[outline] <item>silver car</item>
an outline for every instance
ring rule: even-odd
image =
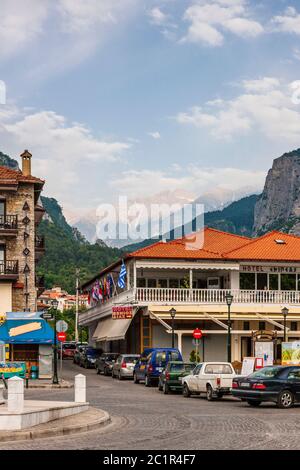
[[[140,356],[141,355],[133,354],[121,354],[117,359],[113,366],[112,372],[112,376],[113,378],[117,377],[120,381],[121,380],[125,378],[133,378],[133,374],[135,365],[138,360],[139,360]]]

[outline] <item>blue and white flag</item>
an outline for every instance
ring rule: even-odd
[[[127,274],[126,267],[124,263],[124,261],[122,261],[122,263],[118,279],[118,286],[123,289],[125,288],[125,279]]]

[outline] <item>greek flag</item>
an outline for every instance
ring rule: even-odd
[[[123,289],[125,288],[125,283],[126,273],[127,275],[126,267],[124,263],[124,261],[122,261],[122,265],[120,271],[118,279],[118,286]]]

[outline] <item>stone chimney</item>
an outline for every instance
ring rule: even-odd
[[[32,154],[27,150],[26,150],[21,154],[22,162],[22,172],[24,176],[31,176],[31,162]]]

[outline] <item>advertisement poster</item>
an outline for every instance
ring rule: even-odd
[[[247,376],[254,372],[255,366],[255,358],[251,357],[244,357],[242,365],[241,375],[243,376]]]
[[[26,374],[26,363],[24,362],[0,362],[0,377],[3,377],[7,379],[12,377],[17,376],[21,378],[25,378]]]
[[[300,365],[300,343],[299,341],[295,341],[293,342],[283,342],[282,345],[282,365]]]
[[[266,366],[273,365],[274,357],[274,346],[273,342],[257,342],[259,341],[255,342],[255,357],[258,358],[263,358],[264,362],[264,366]]]

